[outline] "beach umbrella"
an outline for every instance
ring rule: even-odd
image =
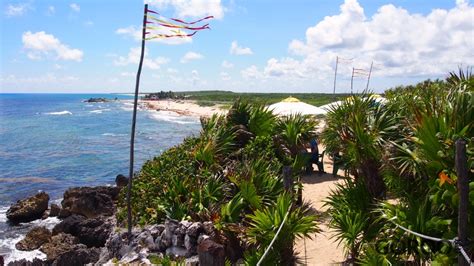
[[[322,115],[326,114],[326,111],[318,107],[302,102],[294,97],[288,97],[280,102],[273,104],[268,107],[273,113],[277,115],[284,116],[293,114],[312,115]]]
[[[319,108],[320,108],[327,112],[333,108],[337,108],[338,106],[342,104],[342,101],[337,101],[324,105],[320,106]]]
[[[376,102],[381,104],[385,104],[387,101],[387,99],[378,94],[373,94],[369,96],[370,98],[371,99]]]

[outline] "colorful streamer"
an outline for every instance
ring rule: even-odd
[[[167,18],[163,16],[159,13],[153,10],[147,9],[146,12],[146,24],[151,24],[145,27],[147,31],[145,33],[147,36],[146,40],[161,38],[166,38],[181,37],[179,38],[191,37],[201,30],[210,29],[209,24],[199,25],[194,26],[194,24],[210,19],[215,18],[212,16],[208,16],[195,21],[187,22],[183,20],[174,18]],[[161,32],[154,32],[167,29],[169,30],[174,34],[165,34]],[[160,17],[159,19],[151,14],[159,15]]]

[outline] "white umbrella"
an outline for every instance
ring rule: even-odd
[[[326,111],[320,108],[300,101],[296,98],[292,97],[288,97],[282,101],[271,105],[268,107],[274,114],[283,116],[288,115],[294,114],[311,115],[322,115],[326,114]]]
[[[323,105],[318,108],[320,108],[326,111],[327,112],[333,108],[337,108],[338,106],[342,104],[342,101],[335,101],[337,102],[328,103],[330,104]]]

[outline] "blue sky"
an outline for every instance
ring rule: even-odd
[[[141,91],[174,90],[227,90],[249,92],[332,92],[336,56],[354,59],[340,63],[338,73],[337,92],[350,91],[350,75],[353,67],[368,70],[372,60],[375,64],[369,89],[379,92],[396,85],[413,83],[429,78],[442,78],[459,66],[472,66],[474,59],[474,8],[467,0],[445,1],[402,0],[398,1],[315,0],[287,1],[256,0],[209,1],[199,0],[149,0],[150,7],[168,16],[191,19],[213,14],[217,18],[210,22],[212,29],[200,32],[191,39],[178,39],[161,42],[147,42],[147,54],[142,76]],[[1,55],[0,92],[133,92],[140,42],[138,37],[143,13],[143,1],[41,1],[37,0],[19,1],[1,1]],[[366,77],[356,77],[354,91],[365,89]]]

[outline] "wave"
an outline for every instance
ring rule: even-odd
[[[35,258],[38,258],[43,260],[46,259],[46,254],[38,250],[28,251],[20,251],[15,248],[16,243],[23,239],[28,231],[32,228],[36,226],[44,226],[50,230],[61,221],[56,217],[50,217],[43,220],[39,219],[29,223],[23,223],[18,226],[20,231],[16,232],[12,234],[7,234],[0,229],[0,254],[4,256],[6,266],[10,262],[17,260],[24,259],[31,261]],[[2,206],[0,209],[0,224],[4,224],[7,222],[6,213],[9,207]]]
[[[110,111],[110,109],[99,109],[95,110],[89,111],[91,113],[98,113],[99,114],[105,111]]]
[[[180,124],[195,124],[199,123],[199,119],[194,117],[184,116],[175,113],[170,111],[151,111],[150,118],[154,119],[155,120],[163,121]]]
[[[51,112],[46,113],[46,114],[51,115],[71,115],[73,114],[69,111],[65,110],[66,111]]]
[[[0,240],[0,251],[8,251],[4,256],[5,261],[5,265],[13,261],[18,260],[25,259],[31,262],[35,257],[42,260],[46,259],[46,254],[38,250],[28,251],[20,251],[15,248],[15,244],[21,240],[26,236],[24,235],[18,235],[13,238],[8,238]]]
[[[114,137],[119,136],[125,136],[128,134],[122,134],[108,133],[103,133],[102,136],[110,136]]]

